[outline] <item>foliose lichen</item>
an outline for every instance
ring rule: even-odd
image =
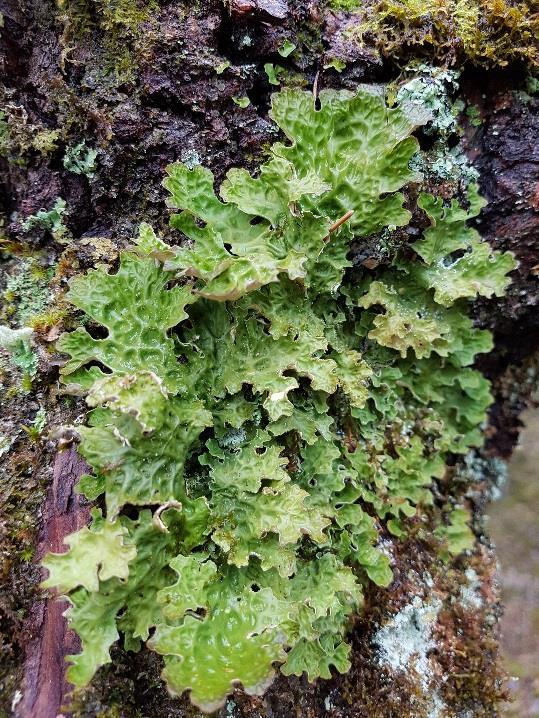
[[[60,243],[65,243],[69,241],[70,235],[68,228],[64,224],[63,218],[67,211],[67,206],[64,198],[58,197],[50,209],[40,209],[36,214],[27,216],[21,224],[23,232],[29,232],[36,228],[40,228],[45,230],[51,234],[54,239]]]
[[[385,587],[392,581],[390,558],[381,539],[389,529],[399,541],[407,533],[408,521],[433,503],[432,483],[444,475],[448,459],[482,443],[482,427],[491,398],[488,381],[469,365],[493,344],[489,333],[475,328],[468,314],[470,299],[503,295],[515,263],[511,255],[493,251],[467,223],[483,206],[476,187],[470,186],[467,207],[422,192],[416,202],[429,227],[410,245],[396,245],[390,264],[371,270],[354,266],[348,257],[351,241],[410,223],[401,188],[420,179],[409,165],[419,146],[412,134],[419,119],[370,92],[322,91],[318,110],[310,93],[285,89],[273,96],[271,115],[287,139],[272,146],[269,159],[254,178],[242,169],[230,169],[216,197],[212,172],[200,165],[175,163],[166,169],[172,232],[167,243],[144,223],[131,249],[122,253],[116,274],[99,268],[72,279],[67,299],[107,332],[96,337],[82,327],[61,337],[57,347],[68,356],[61,377],[70,390],[84,395],[91,410],[86,426],[80,428],[80,451],[93,472],[81,478],[79,488],[91,501],[100,497],[103,510],[94,509],[91,525],[65,539],[70,550],[43,559],[49,575],[44,584],[69,597],[68,621],[81,638],[82,652],[69,658],[68,680],[84,687],[100,666],[110,661],[109,649],[122,633],[125,648],[137,651],[142,642],[164,657],[164,678],[171,693],[190,691],[190,699],[205,712],[220,707],[237,682],[249,693],[261,694],[271,681],[276,663],[285,675],[306,673],[310,680],[348,670],[350,647],[345,638],[351,615],[361,610],[363,586],[370,581]],[[447,520],[444,542],[452,525],[463,531],[461,515]]]
[[[63,160],[64,167],[75,174],[81,174],[85,175],[89,178],[93,177],[96,167],[97,149],[87,147],[84,140],[66,150]]]

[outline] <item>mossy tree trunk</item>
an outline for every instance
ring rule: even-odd
[[[63,537],[84,523],[89,512],[72,490],[76,479],[84,470],[66,432],[53,429],[78,421],[84,405],[59,393],[54,339],[75,321],[61,299],[69,277],[99,263],[112,263],[143,219],[165,231],[168,217],[161,183],[165,166],[176,159],[209,166],[220,181],[231,166],[253,168],[276,132],[268,116],[269,95],[280,86],[357,88],[360,83],[380,84],[398,81],[404,64],[418,58],[439,66],[452,63],[462,72],[456,97],[475,110],[463,115],[461,137],[454,133],[447,141],[463,150],[479,172],[480,189],[489,202],[477,226],[494,248],[513,251],[520,263],[505,299],[478,301],[473,308],[477,325],[494,331],[495,350],[477,364],[493,382],[495,396],[484,448],[475,455],[473,482],[463,491],[474,516],[475,549],[445,566],[427,532],[419,530],[398,547],[390,589],[367,589],[364,613],[354,621],[352,667],[348,674],[310,685],[306,679],[278,677],[262,699],[237,692],[220,715],[240,718],[322,718],[420,718],[424,716],[496,716],[504,691],[497,644],[498,595],[495,556],[484,529],[485,509],[499,476],[499,460],[509,457],[517,439],[520,413],[528,401],[535,380],[535,352],[538,344],[537,281],[539,262],[539,122],[524,53],[502,69],[482,66],[450,37],[443,46],[413,44],[409,37],[385,50],[373,31],[362,45],[352,30],[361,21],[349,9],[333,9],[318,0],[168,1],[90,0],[7,0],[0,32],[4,113],[0,123],[3,223],[0,227],[4,291],[12,275],[25,272],[30,286],[5,291],[2,321],[16,324],[23,298],[38,321],[39,367],[30,389],[18,389],[19,375],[3,374],[5,397],[0,432],[9,438],[8,450],[0,452],[5,463],[0,534],[5,548],[1,558],[0,626],[3,632],[0,713],[25,718],[52,718],[60,713],[87,716],[198,716],[186,700],[168,697],[159,678],[160,664],[155,655],[126,653],[115,647],[112,666],[102,669],[87,692],[70,699],[64,676],[64,656],[75,649],[76,639],[66,632],[59,604],[41,599],[37,561],[46,550],[60,550]],[[413,650],[405,651],[401,671],[380,658],[380,626],[394,626],[394,640],[408,641],[426,656],[429,675],[421,677],[414,670]],[[22,220],[54,206],[59,197],[65,201],[66,212],[54,223],[24,231]],[[463,475],[456,469],[440,482],[438,502],[454,490]],[[37,437],[19,427],[32,427],[41,407],[47,411],[47,432]],[[422,134],[419,141],[427,148],[432,139]],[[427,611],[437,605],[434,619]]]

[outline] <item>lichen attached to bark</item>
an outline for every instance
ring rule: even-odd
[[[345,673],[350,667],[346,630],[351,616],[362,609],[362,585],[391,583],[390,557],[380,540],[386,530],[400,542],[433,500],[432,481],[443,477],[450,454],[463,454],[482,443],[481,426],[491,399],[487,380],[469,366],[477,354],[492,348],[490,334],[474,328],[467,315],[469,299],[503,295],[515,262],[510,254],[492,251],[466,223],[483,205],[472,185],[465,208],[423,192],[416,201],[429,224],[415,243],[396,245],[388,267],[375,271],[352,267],[348,254],[351,241],[408,224],[412,216],[399,189],[421,178],[408,166],[419,145],[411,132],[430,115],[391,107],[375,92],[323,91],[317,108],[310,93],[287,89],[273,96],[271,115],[288,139],[273,146],[256,179],[242,169],[230,169],[216,197],[212,173],[199,165],[170,164],[164,185],[170,193],[171,225],[193,243],[187,247],[166,243],[144,223],[131,250],[122,254],[116,274],[99,268],[72,280],[67,299],[107,332],[97,339],[84,327],[61,337],[57,348],[70,356],[62,371],[64,382],[95,408],[81,434],[80,451],[95,472],[81,479],[80,489],[91,500],[104,494],[106,518],[96,511],[92,525],[67,538],[68,552],[46,556],[47,587],[56,587],[70,599],[69,621],[82,639],[82,653],[70,657],[69,681],[86,686],[98,667],[110,661],[109,649],[122,632],[126,648],[136,650],[142,640],[165,658],[163,676],[173,694],[189,690],[191,700],[204,711],[216,710],[238,682],[251,694],[261,694],[272,680],[274,663],[286,675],[331,678],[331,667]],[[460,523],[450,520],[440,533],[441,550],[457,554],[471,545],[462,539],[467,514],[461,511]]]

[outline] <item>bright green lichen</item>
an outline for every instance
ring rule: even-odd
[[[108,329],[108,337],[94,340],[83,327],[62,337],[58,347],[72,357],[63,371],[70,376],[70,381],[80,383],[83,388],[90,388],[96,379],[104,375],[96,366],[86,370],[85,364],[93,360],[99,361],[118,376],[144,371],[154,372],[168,390],[174,393],[186,391],[186,377],[176,359],[173,339],[167,336],[167,331],[188,317],[184,307],[196,300],[188,286],[165,289],[170,277],[158,267],[153,259],[124,253],[118,273],[111,276],[102,268],[72,280],[67,298],[73,304],[83,310],[94,320]]]
[[[83,586],[88,591],[98,592],[100,583],[114,576],[125,580],[129,574],[129,563],[136,555],[136,547],[123,545],[123,536],[128,532],[123,526],[107,521],[100,521],[100,514],[96,513],[90,530],[86,527],[67,537],[66,542],[70,549],[66,554],[57,555],[49,554],[44,560],[43,565],[49,570],[49,576],[42,586],[57,587],[60,592],[68,592],[79,586]]]
[[[116,274],[99,269],[72,280],[67,298],[107,332],[96,337],[82,327],[62,337],[57,346],[70,357],[61,371],[65,382],[94,408],[81,432],[80,451],[95,473],[82,477],[78,488],[92,500],[104,494],[106,517],[94,511],[91,527],[67,537],[68,551],[43,560],[50,573],[45,585],[66,593],[71,604],[67,617],[82,640],[82,652],[70,658],[69,681],[84,686],[100,666],[110,661],[109,648],[123,634],[125,647],[135,651],[144,640],[164,658],[164,678],[173,694],[189,690],[192,701],[204,711],[217,709],[237,682],[249,693],[263,693],[279,663],[283,673],[327,678],[350,667],[346,630],[351,615],[362,607],[362,586],[369,580],[386,587],[393,580],[389,560],[378,544],[385,526],[397,537],[407,534],[407,520],[433,503],[432,482],[443,477],[449,454],[463,453],[482,442],[481,427],[490,400],[489,383],[470,366],[476,354],[491,349],[489,333],[475,329],[467,315],[468,299],[503,294],[514,259],[491,250],[465,222],[481,208],[472,188],[469,211],[423,193],[418,202],[430,222],[421,239],[394,253],[392,265],[373,273],[353,268],[349,256],[351,240],[410,222],[400,189],[419,178],[408,166],[419,145],[411,135],[417,122],[369,92],[321,92],[319,111],[308,93],[286,90],[273,97],[272,114],[288,140],[276,145],[255,179],[242,169],[230,170],[216,197],[212,172],[200,166],[169,165],[164,185],[170,191],[171,225],[189,241],[169,246],[144,223],[132,249],[122,254]],[[464,531],[460,517],[451,515],[446,532],[449,552]]]

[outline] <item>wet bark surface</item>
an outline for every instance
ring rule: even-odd
[[[165,166],[176,159],[208,165],[220,180],[231,166],[253,167],[277,134],[267,114],[272,90],[263,64],[279,65],[290,84],[355,88],[362,82],[377,83],[397,78],[399,69],[381,61],[371,49],[350,43],[339,18],[314,0],[287,2],[272,0],[169,2],[141,5],[135,21],[101,15],[102,6],[75,0],[57,6],[47,0],[9,0],[3,9],[4,27],[0,32],[4,101],[24,162],[0,158],[3,180],[0,192],[8,241],[58,264],[55,282],[61,291],[70,276],[100,262],[112,262],[143,219],[164,230],[168,219],[161,184]],[[515,68],[490,74],[468,69],[463,73],[463,92],[481,110],[481,127],[470,126],[462,143],[481,173],[480,186],[489,203],[480,216],[479,229],[496,248],[513,250],[520,263],[506,299],[478,302],[474,310],[478,325],[493,329],[497,347],[479,366],[493,380],[496,402],[492,410],[486,451],[478,458],[477,476],[466,496],[473,510],[478,543],[475,552],[447,567],[440,564],[427,528],[419,526],[409,542],[394,548],[395,580],[389,590],[367,589],[365,609],[354,625],[352,668],[349,674],[311,685],[304,679],[278,677],[262,699],[237,692],[220,715],[247,718],[399,718],[431,716],[495,716],[503,690],[496,637],[499,608],[494,555],[482,526],[492,483],[497,481],[496,459],[510,455],[518,434],[519,419],[535,377],[534,354],[538,345],[537,274],[539,265],[538,100],[514,91],[524,84],[525,70]],[[85,523],[88,513],[73,495],[73,484],[82,467],[72,448],[57,455],[52,477],[53,449],[30,452],[23,436],[18,438],[5,470],[32,519],[24,540],[39,546],[30,565],[15,560],[4,569],[0,602],[2,632],[12,638],[2,646],[3,713],[21,718],[57,716],[198,716],[186,700],[169,698],[159,678],[160,662],[156,655],[126,653],[115,647],[112,666],[102,669],[87,693],[70,697],[64,679],[64,656],[77,649],[61,615],[66,605],[43,598],[36,587],[40,574],[35,564],[46,550],[61,550],[63,537]],[[376,632],[415,600],[418,617],[423,607],[436,606],[436,619],[423,628],[430,669],[425,685],[412,664],[397,672],[381,659]],[[64,405],[54,390],[58,367],[52,344],[57,331],[43,336],[41,400],[49,406],[55,424],[71,423],[78,411]],[[60,196],[69,207],[65,222],[73,238],[68,247],[55,243],[45,231],[25,234],[20,222],[41,208],[50,208]],[[96,171],[92,178],[68,171],[61,160],[66,150],[83,141],[98,150]],[[57,129],[56,147],[43,154],[31,143],[37,134]],[[19,516],[6,502],[2,519],[8,537],[17,536]],[[17,401],[7,403],[7,425],[21,424],[25,410]],[[33,475],[43,477],[33,490],[18,470],[23,460]],[[440,502],[459,477],[451,471],[440,487]],[[299,50],[285,58],[278,51],[288,39]],[[337,58],[348,64],[341,74],[326,65]],[[232,100],[247,97],[250,105],[242,108]],[[463,589],[473,592],[476,600],[463,600]],[[470,589],[470,570],[476,577]]]

